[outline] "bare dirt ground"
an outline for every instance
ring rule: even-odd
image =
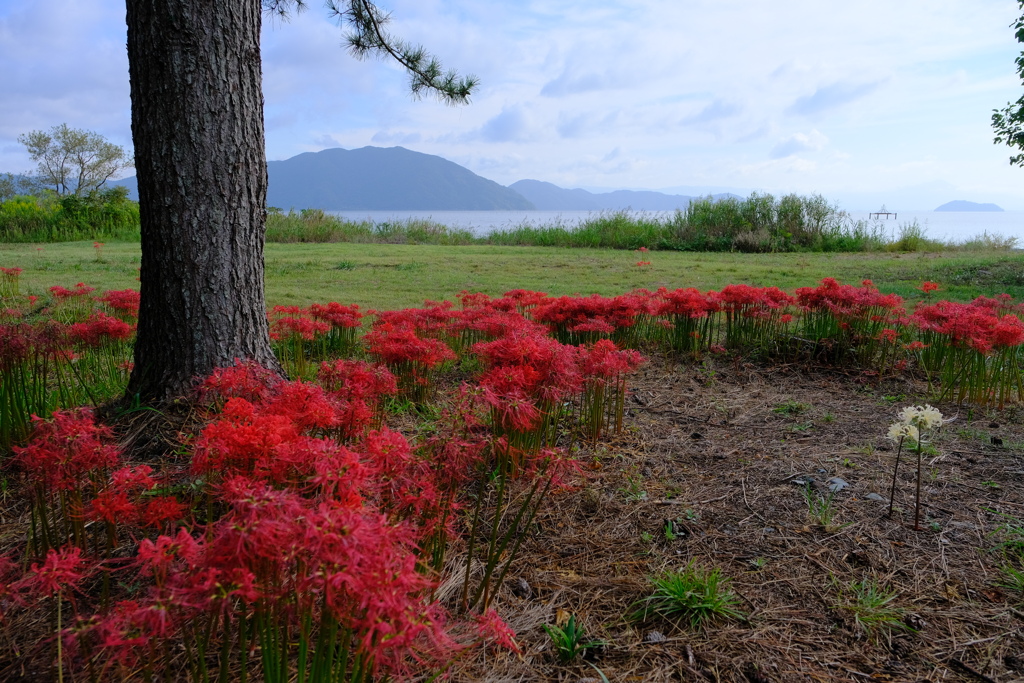
[[[904,452],[890,519],[888,495],[897,450],[885,433],[902,406],[926,403],[927,386],[909,379],[869,381],[864,376],[796,366],[766,367],[740,362],[680,364],[653,358],[631,382],[632,394],[624,434],[583,453],[584,479],[577,490],[552,495],[495,606],[517,632],[522,655],[490,651],[458,664],[451,673],[456,681],[601,681],[597,668],[611,681],[1024,681],[1024,595],[1001,585],[1003,525],[1024,517],[1024,410],[1015,406],[1001,411],[938,404],[948,422],[923,456],[921,531],[914,531],[915,455]],[[627,618],[635,602],[650,594],[649,577],[690,564],[720,569],[739,598],[744,619],[722,619],[699,631],[655,617],[641,623]],[[589,651],[591,662],[559,663],[542,625],[564,621],[572,613],[604,647]],[[867,630],[858,622],[856,607],[866,585],[892,597],[880,626]],[[849,484],[829,499],[828,481],[835,476]],[[860,611],[863,622],[878,611]]]

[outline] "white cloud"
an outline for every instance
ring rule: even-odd
[[[881,85],[880,81],[866,83],[844,82],[833,83],[816,88],[814,92],[797,98],[793,104],[785,112],[808,116],[813,116],[858,100],[874,92]]]
[[[821,151],[828,143],[828,138],[817,130],[813,130],[808,133],[796,133],[781,141],[774,146],[769,153],[769,157],[773,159],[781,159],[805,152],[814,152]]]
[[[1008,26],[1018,10],[1007,0],[871,0],[842,4],[809,0],[769,3],[752,0],[543,0],[480,2],[473,0],[381,0],[393,14],[392,32],[435,53],[445,66],[479,75],[482,83],[470,106],[453,108],[429,99],[413,102],[402,70],[384,61],[355,61],[343,46],[342,33],[316,2],[286,23],[265,26],[263,44],[268,156],[277,159],[329,146],[398,145],[452,159],[504,184],[528,177],[577,186],[662,187],[680,185],[741,185],[841,192],[943,181],[958,187],[986,187],[1023,196],[1022,172],[1005,163],[1011,150],[991,146],[989,111],[1021,96],[1013,59],[1021,52]],[[122,145],[131,141],[123,5],[99,0],[0,3],[0,171],[24,171],[29,163],[15,137],[22,132],[63,123],[96,130]]]

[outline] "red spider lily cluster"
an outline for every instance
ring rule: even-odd
[[[733,285],[705,293],[692,288],[641,290],[618,296],[553,296],[519,289],[497,297],[463,291],[458,304],[429,302],[421,308],[378,313],[360,338],[364,315],[357,306],[276,307],[268,313],[275,346],[294,382],[250,363],[238,362],[196,382],[196,400],[205,417],[185,441],[178,464],[129,463],[88,410],[63,410],[121,394],[139,298],[131,289],[94,295],[91,287],[54,288],[44,306],[4,289],[0,338],[0,448],[22,475],[32,527],[21,564],[0,557],[0,601],[10,618],[30,606],[70,604],[76,618],[57,628],[68,666],[89,668],[92,678],[160,677],[170,661],[184,661],[190,679],[258,667],[266,680],[322,680],[323,672],[343,670],[348,679],[408,678],[484,641],[515,648],[514,636],[490,608],[547,493],[574,480],[573,446],[622,430],[628,379],[643,360],[636,348],[661,348],[689,355],[743,353],[792,360],[803,358],[883,373],[914,369],[928,373],[948,397],[980,402],[1022,401],[1023,308],[1005,296],[960,303],[927,301],[908,312],[906,301],[878,291],[870,281],[848,286],[830,278],[790,294],[773,287]],[[402,398],[432,408],[431,427],[412,441],[388,426]],[[433,597],[439,581],[451,578],[462,586],[457,599],[442,606]],[[449,577],[451,553],[459,552],[461,576]],[[119,593],[118,585],[138,586],[135,595]]]
[[[128,289],[124,290],[109,290],[96,299],[107,306],[113,314],[125,320],[137,320],[140,306],[140,293],[135,290]]]
[[[398,379],[398,385],[402,394],[417,402],[422,402],[429,396],[431,380],[442,365],[457,358],[454,352],[443,340],[434,337],[443,326],[439,324],[435,316],[425,315],[413,308],[400,311],[393,311],[379,317],[363,339],[367,352],[390,369]]]
[[[363,315],[358,305],[347,306],[334,302],[324,304],[313,304],[307,310],[297,306],[274,306],[269,313],[270,335],[278,358],[292,375],[307,377],[311,370],[310,359],[351,354],[355,347],[356,331],[361,327]]]
[[[214,412],[189,448],[188,469],[156,473],[147,465],[126,466],[107,429],[96,424],[90,411],[56,412],[51,420],[37,420],[32,441],[16,450],[17,463],[29,482],[34,508],[29,554],[43,558],[22,575],[6,558],[0,565],[0,589],[11,617],[49,595],[58,605],[70,601],[75,616],[67,628],[57,624],[67,666],[83,667],[97,680],[151,677],[184,649],[184,665],[191,680],[205,680],[209,668],[224,672],[250,666],[247,658],[258,648],[265,677],[335,680],[339,670],[350,680],[405,679],[429,669],[439,670],[464,648],[489,641],[514,646],[511,632],[492,611],[463,624],[431,597],[438,582],[424,550],[459,537],[451,512],[452,481],[465,481],[479,470],[482,451],[460,461],[433,464],[401,435],[385,428],[367,430],[374,407],[354,411],[352,402],[374,403],[397,387],[385,369],[364,363],[340,360],[321,367],[328,388],[299,381],[289,382],[248,363],[220,370],[201,384],[200,397]],[[113,579],[140,587],[129,598],[110,594]],[[102,599],[91,589],[75,596],[85,580],[102,583]],[[331,434],[348,419],[347,444],[341,444]],[[126,539],[136,539],[132,554],[114,551]]]
[[[48,288],[54,302],[53,311],[54,315],[66,321],[76,320],[88,314],[94,305],[90,296],[96,289],[79,281],[71,290],[61,286],[55,286]]]
[[[8,297],[3,301],[12,305],[0,319],[0,453],[7,452],[13,443],[24,440],[28,433],[32,414],[46,415],[59,406],[76,406],[111,399],[123,391],[135,324],[93,308],[96,303],[87,295],[92,288],[82,287],[70,294],[77,312],[66,322],[53,318],[62,304],[56,304],[44,310],[43,316],[33,313],[37,297]]]
[[[0,267],[0,298],[17,297],[19,294],[19,282],[22,269],[17,267],[5,268],[7,267]]]
[[[1024,400],[1021,350],[1024,346],[1024,323],[1020,320],[1024,312],[1024,306],[1014,305],[1008,295],[995,298],[981,297],[967,304],[942,301],[918,308],[912,315],[912,321],[920,331],[922,344],[917,351],[925,368],[941,377],[944,397],[981,403],[994,402],[1001,407],[1011,399]]]

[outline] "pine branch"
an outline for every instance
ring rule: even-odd
[[[404,67],[409,74],[411,92],[416,97],[422,97],[425,92],[431,92],[449,105],[465,104],[480,81],[474,76],[460,77],[455,70],[444,71],[436,58],[427,54],[422,46],[414,46],[394,37],[386,31],[385,26],[390,20],[390,15],[383,12],[368,0],[348,0],[343,3],[327,0],[327,6],[340,23],[351,27],[352,31],[347,36],[350,50],[358,58],[365,59],[372,55],[392,58]]]

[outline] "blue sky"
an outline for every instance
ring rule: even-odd
[[[1019,9],[1012,0],[855,0],[851,2],[736,0],[393,0],[380,4],[393,12],[393,33],[426,47],[448,66],[477,75],[483,83],[470,106],[452,108],[429,99],[412,100],[402,71],[387,62],[354,60],[342,46],[342,33],[315,0],[308,1],[309,8],[286,23],[265,21],[263,47],[268,159],[280,159],[329,147],[394,146],[444,156],[504,185],[529,177],[569,187],[691,190],[695,188],[820,193],[850,209],[928,209],[951,199],[998,202],[1006,208],[1024,209],[1024,170],[1008,165],[1009,149],[991,144],[990,112],[1023,93],[1013,62],[1020,51],[1009,26]],[[130,113],[123,5],[115,0],[0,1],[0,171],[23,172],[33,167],[16,136],[62,123],[98,131],[113,141],[130,147]]]

